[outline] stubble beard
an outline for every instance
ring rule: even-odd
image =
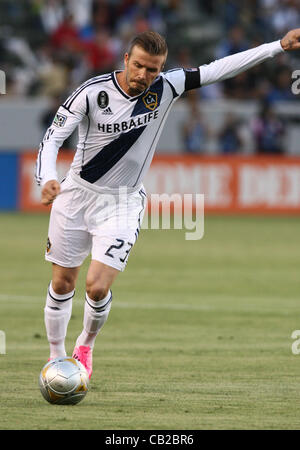
[[[143,85],[140,86],[142,87],[133,87],[130,82],[129,76],[126,77],[126,81],[128,88],[128,92],[129,96],[133,97],[139,95],[144,92],[147,88],[147,86]]]
[[[134,97],[140,95],[144,90],[144,89],[142,90],[136,89],[129,86],[128,89],[129,96]]]

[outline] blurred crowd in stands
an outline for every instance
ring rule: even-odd
[[[91,77],[123,67],[123,55],[132,37],[143,30],[152,29],[164,35],[170,47],[166,70],[176,67],[194,67],[261,44],[279,39],[290,29],[300,27],[300,0],[294,0],[155,0],[18,0],[0,0],[0,68],[5,71],[7,79],[7,94],[13,96],[48,96],[52,102],[50,116],[64,98],[82,82]],[[299,67],[300,55],[282,54],[267,62],[222,83],[214,84],[193,92],[185,98],[190,104],[191,117],[183,127],[183,133],[186,151],[194,153],[204,151],[206,137],[212,132],[202,118],[201,109],[201,99],[257,100],[262,104],[260,113],[252,125],[260,151],[270,153],[282,153],[280,141],[284,133],[284,123],[274,112],[274,104],[279,101],[293,102],[300,99],[291,90],[291,72]],[[239,120],[229,115],[218,137],[222,153],[230,153],[239,147],[242,139]]]

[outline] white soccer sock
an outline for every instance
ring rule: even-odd
[[[81,346],[89,346],[93,348],[96,338],[101,329],[105,323],[108,317],[111,308],[112,294],[110,290],[106,297],[100,301],[95,301],[89,298],[86,293],[86,299],[84,309],[83,330],[77,339],[76,343],[76,347]]]
[[[67,331],[67,327],[71,316],[72,308],[72,300],[75,290],[63,295],[60,295],[54,292],[52,286],[52,282],[50,282],[47,294],[46,305],[44,309],[44,317],[48,341],[50,345],[50,359],[62,356],[66,356],[65,343],[65,339]]]

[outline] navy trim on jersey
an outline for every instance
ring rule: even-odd
[[[173,98],[175,98],[179,96],[179,95],[172,84],[171,83],[166,77],[165,79],[168,83],[171,89],[173,94]]]
[[[129,100],[131,97],[124,92],[119,85],[116,78],[116,73],[114,72],[112,72],[112,80],[116,88],[125,98]]]
[[[72,92],[66,100],[64,104],[65,106],[68,103],[81,92],[81,90],[95,82],[97,82],[107,78],[111,75],[109,74],[108,74],[104,76],[95,77],[88,80],[80,85],[76,90]]]
[[[122,133],[118,138],[111,142],[100,150],[90,161],[83,166],[80,175],[81,178],[91,183],[94,183],[111,169],[128,151],[134,144],[140,136],[146,127],[147,126],[142,126],[144,127],[136,128],[126,133]]]
[[[38,157],[38,166],[36,168],[36,179],[39,186],[40,184],[42,179],[40,175],[41,171],[41,156],[43,149],[44,146],[43,141],[40,145],[40,147]]]
[[[86,113],[85,113],[88,117],[89,113],[89,108],[90,110],[89,104],[89,100],[87,94],[86,96]]]
[[[109,81],[112,79],[110,75],[109,77],[105,78],[95,81],[88,83],[87,83],[80,88],[79,88],[78,92],[75,91],[72,98],[70,96],[67,100],[62,106],[63,106],[67,109],[70,109],[72,104],[74,101],[83,90],[92,85]]]
[[[79,86],[76,90],[71,93],[65,102],[65,104],[66,104],[83,89],[89,85],[95,82],[101,81],[102,79],[104,80],[112,75],[110,74],[105,74],[103,75],[91,78],[86,81]]]
[[[140,212],[139,213],[138,221],[139,225],[139,230],[142,224],[141,223],[141,214],[145,208],[145,202],[147,198],[146,194],[145,193],[142,189],[140,189],[139,194],[141,197],[142,204],[142,208]]]
[[[74,115],[74,113],[73,112],[68,109],[70,108],[67,108],[64,104],[62,105],[61,106],[61,107],[67,110],[70,114]]]
[[[89,115],[87,115],[88,123],[86,134],[83,146],[82,157],[82,167],[84,163],[85,149],[87,138],[90,128],[90,119]]]
[[[139,192],[139,194],[141,198],[142,204],[142,208],[139,213],[138,216],[138,226],[135,233],[136,241],[139,235],[140,231],[141,225],[141,215],[145,208],[145,202],[147,197],[146,196],[145,192],[141,189]]]
[[[150,153],[152,150],[154,140],[155,142],[156,137],[159,132],[161,127],[164,122],[164,119],[169,110],[173,103],[173,101],[171,101],[167,109],[166,110],[164,115],[162,119],[155,135],[152,141],[152,143],[146,156],[143,164],[141,168],[135,183],[134,182],[134,187],[136,186],[139,180],[139,179],[144,167]]]
[[[143,195],[144,195],[145,198],[147,198],[147,196],[144,190],[142,189],[140,189],[139,193]]]

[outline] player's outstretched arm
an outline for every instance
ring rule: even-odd
[[[280,40],[269,43],[263,44],[257,47],[219,59],[207,65],[200,66],[200,78],[202,86],[227,79],[235,76],[267,60],[284,51],[296,50],[300,49],[300,29],[295,29],[290,31]]]
[[[300,49],[300,27],[296,29],[290,30],[282,39],[280,42],[282,47],[285,51],[289,51],[298,50]]]
[[[60,185],[58,181],[56,180],[48,180],[44,185],[42,189],[42,193],[41,203],[46,206],[50,205],[54,200],[59,193],[60,191]]]

